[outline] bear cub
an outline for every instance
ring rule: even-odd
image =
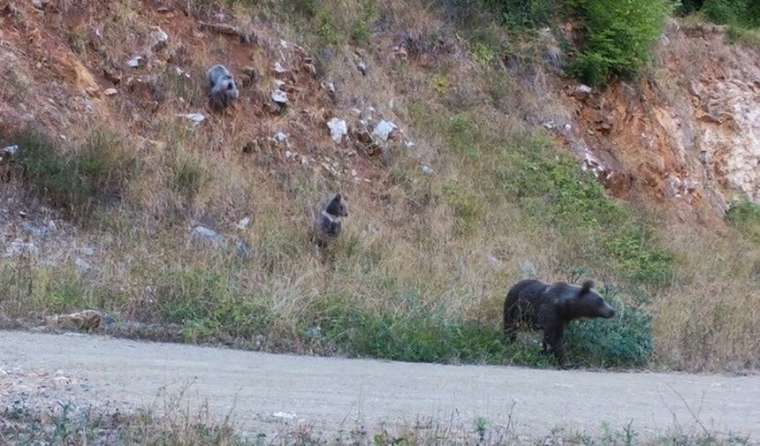
[[[222,110],[230,105],[239,98],[239,91],[230,71],[223,65],[217,64],[210,68],[207,73],[207,77],[209,85],[209,103],[212,108],[216,110]]]
[[[317,210],[317,214],[314,221],[313,237],[318,246],[323,248],[328,246],[332,242],[337,239],[342,230],[342,218],[348,216],[347,208],[342,195],[338,193],[325,204],[320,205]]]
[[[519,282],[510,289],[505,301],[503,318],[505,339],[511,342],[515,340],[517,331],[523,324],[534,330],[543,330],[543,353],[554,353],[561,368],[567,367],[563,344],[563,334],[568,323],[575,319],[588,318],[612,318],[616,313],[593,288],[593,281],[585,281],[581,287],[562,282],[547,284],[537,280],[530,279]]]

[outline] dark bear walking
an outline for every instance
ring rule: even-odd
[[[603,299],[599,294],[592,290],[594,283],[586,280],[581,287],[560,282],[549,285],[537,280],[522,280],[512,287],[508,293],[504,307],[504,334],[507,341],[514,341],[520,324],[525,324],[535,330],[543,329],[543,352],[551,351],[564,369],[566,364],[563,343],[563,336],[566,325],[573,320],[583,318],[612,318],[616,313]]]

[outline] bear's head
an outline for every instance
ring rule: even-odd
[[[338,217],[344,217],[348,216],[347,208],[340,193],[338,193],[329,203],[325,210],[330,215]]]
[[[615,316],[615,310],[608,304],[604,300],[597,292],[593,290],[594,285],[594,281],[585,281],[578,290],[576,297],[569,302],[571,311],[574,318],[611,318]]]

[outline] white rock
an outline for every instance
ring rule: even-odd
[[[271,97],[274,102],[279,104],[284,105],[288,103],[288,99],[287,94],[286,92],[281,90],[278,88],[273,91]]]
[[[132,68],[139,68],[143,63],[144,59],[143,57],[138,55],[139,56],[135,56],[127,62],[127,65]]]
[[[247,216],[246,216],[238,222],[236,227],[241,230],[247,229],[250,225],[252,221],[251,217]]]
[[[117,94],[119,92],[114,88],[109,88],[103,91],[106,96],[113,96]]]
[[[284,68],[280,62],[276,62],[274,65],[273,70],[274,68],[275,73],[279,74],[283,74],[287,72],[287,69]]]
[[[341,143],[343,138],[348,132],[346,121],[335,117],[328,121],[327,125],[330,130],[331,137],[336,144]]]
[[[388,140],[390,136],[397,128],[395,124],[389,121],[381,120],[375,127],[372,135],[384,142]]]
[[[424,163],[421,167],[421,170],[424,175],[430,176],[434,174],[435,172],[431,167],[425,164]]]
[[[92,269],[92,267],[90,263],[83,259],[79,257],[77,257],[74,263],[78,271],[83,274],[87,272]]]
[[[33,242],[25,242],[19,239],[17,239],[11,242],[10,242],[6,250],[5,257],[17,257],[23,255],[29,255],[34,256],[38,254],[38,249]]]
[[[151,34],[151,50],[155,51],[159,51],[166,47],[168,43],[169,38],[168,34],[161,29],[157,27]]]
[[[191,239],[194,241],[206,242],[212,245],[217,247],[223,245],[225,241],[225,237],[211,229],[204,226],[197,226],[192,229],[191,234]]]
[[[17,145],[10,145],[0,149],[0,156],[5,157],[12,157],[16,155],[19,151],[19,146]]]
[[[288,135],[286,133],[282,132],[277,132],[274,136],[275,141],[279,143],[279,144],[283,144],[287,143],[288,139]]]
[[[194,125],[199,125],[203,123],[206,119],[205,115],[201,113],[188,113],[186,114],[179,114],[176,116],[185,118],[193,122]]]

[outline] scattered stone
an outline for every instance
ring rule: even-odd
[[[144,64],[144,60],[143,56],[135,56],[127,62],[127,65],[131,68],[139,68]]]
[[[288,136],[286,133],[282,132],[277,132],[274,136],[275,141],[280,144],[286,144],[288,141]]]
[[[199,26],[204,29],[221,34],[238,37],[241,43],[254,44],[258,42],[258,39],[254,32],[241,29],[228,24],[219,23],[199,22]]]
[[[44,10],[47,6],[49,2],[48,0],[32,0],[32,5],[36,8],[42,10]]]
[[[384,142],[388,140],[391,135],[397,128],[395,124],[389,121],[381,120],[377,125],[373,131],[373,136],[380,140]]]
[[[11,158],[16,156],[19,152],[19,146],[17,145],[10,145],[0,149],[0,161],[4,158]]]
[[[85,255],[86,256],[92,256],[95,254],[95,250],[91,247],[85,246],[87,247],[83,247],[79,250],[81,254]]]
[[[104,329],[115,324],[114,318],[107,314],[96,310],[84,310],[84,311],[63,315],[58,315],[47,318],[46,322],[48,326],[59,329],[66,330],[86,331],[88,332],[105,330]]]
[[[77,257],[74,262],[75,266],[80,273],[81,274],[82,274],[86,273],[92,269],[92,267],[90,263],[83,259],[79,257]]]
[[[288,72],[288,70],[284,68],[280,62],[275,62],[273,69],[275,73],[280,75]]]
[[[243,230],[247,229],[250,225],[252,221],[252,217],[246,216],[238,222],[236,226],[238,230]]]
[[[4,257],[11,258],[25,255],[34,256],[38,254],[38,249],[36,245],[32,242],[25,242],[19,239],[16,239],[8,244]]]
[[[192,229],[191,234],[191,240],[195,242],[199,242],[203,244],[208,244],[214,247],[219,247],[225,244],[225,240],[224,236],[211,229],[204,226],[197,226]]]
[[[109,88],[105,90],[104,91],[104,95],[107,96],[113,96],[117,94],[119,92],[114,88]]]
[[[169,38],[168,34],[160,28],[156,27],[150,36],[151,42],[151,51],[157,52],[167,47]]]
[[[335,117],[328,121],[327,125],[330,131],[331,137],[333,141],[337,144],[341,143],[344,136],[348,134],[348,129],[346,121]]]
[[[288,101],[287,93],[281,89],[277,88],[272,93],[271,97],[274,102],[281,106],[283,106],[287,105]]]
[[[421,167],[421,170],[424,175],[428,176],[432,176],[435,172],[429,165],[425,164],[424,163]]]
[[[584,84],[579,84],[581,85],[576,86],[573,92],[573,96],[579,99],[585,99],[589,97],[593,91],[591,87]]]
[[[195,125],[199,125],[203,123],[206,119],[205,115],[201,113],[188,113],[186,114],[179,114],[176,116],[185,118],[191,121]]]

